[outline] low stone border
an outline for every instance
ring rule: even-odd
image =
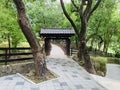
[[[28,72],[34,68],[34,63],[32,62],[26,62],[22,63],[15,64],[7,65],[2,65],[0,68],[0,78],[2,76],[9,75],[17,73],[21,73]]]
[[[25,80],[31,83],[32,84],[36,85],[36,83],[35,83],[21,74],[20,73],[16,73],[17,75],[21,77]]]
[[[38,86],[43,83],[53,80],[55,80],[59,78],[61,77],[57,75],[59,77],[48,80],[38,83],[36,83],[22,75],[23,74],[17,73],[16,74],[28,82],[32,83],[30,84],[38,85]]]

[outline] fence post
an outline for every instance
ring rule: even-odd
[[[7,65],[7,58],[8,60],[7,53],[7,48],[5,51],[5,65]]]

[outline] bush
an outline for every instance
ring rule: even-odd
[[[107,59],[108,63],[120,64],[120,58],[116,58],[108,57]]]
[[[120,53],[118,52],[116,52],[115,55],[115,57],[120,58]]]
[[[100,57],[95,57],[91,56],[91,61],[92,59],[93,64],[98,75],[105,76],[106,74],[106,70],[107,58],[103,57],[98,56]]]

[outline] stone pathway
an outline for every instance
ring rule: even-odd
[[[62,59],[46,58],[46,61],[48,69],[49,69],[53,72],[59,76],[59,77],[54,79],[37,84],[32,83],[30,82],[26,79],[25,79],[18,74],[10,75],[2,77],[0,77],[0,90],[106,90],[106,89],[95,81],[87,72],[74,61],[71,59]]]
[[[67,58],[67,56],[65,55],[63,50],[58,46],[54,44],[51,44],[51,48],[52,46],[51,51],[49,57],[58,58]]]
[[[107,72],[106,77],[112,79],[114,79],[120,81],[120,65],[116,64],[107,64]]]
[[[108,78],[95,75],[91,75],[95,80],[105,87],[109,90],[120,90],[120,81],[119,81],[112,79]]]

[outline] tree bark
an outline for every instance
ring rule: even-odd
[[[86,32],[87,23],[86,19],[81,19],[82,24],[81,22],[81,28],[79,40],[80,44],[79,42],[79,58],[81,61],[82,57],[85,61],[85,67],[88,72],[94,74],[96,74],[96,72],[94,68],[90,59],[90,56],[88,52],[86,44],[86,40],[85,36]],[[84,17],[83,16],[83,18],[84,18]]]
[[[20,27],[28,42],[29,43],[33,54],[34,62],[35,71],[37,76],[45,74],[45,69],[46,67],[45,62],[43,58],[43,56],[40,51],[40,47],[39,43],[38,43],[36,38],[33,32],[32,33],[32,29],[28,21],[28,19],[26,15],[24,3],[23,4],[22,0],[13,0],[16,6],[18,14],[18,22]]]

